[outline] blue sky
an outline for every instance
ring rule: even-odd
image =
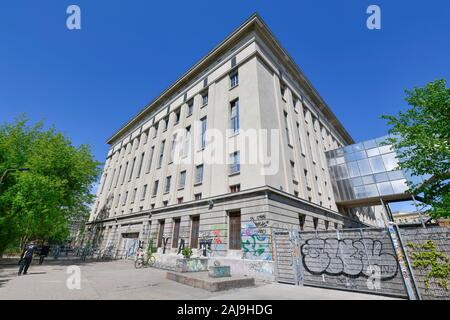
[[[0,122],[12,121],[19,113],[25,112],[32,121],[43,119],[47,125],[54,125],[77,144],[86,143],[91,145],[96,159],[104,161],[108,148],[106,139],[253,13],[258,12],[330,106],[352,136],[358,141],[387,134],[387,127],[379,115],[396,113],[405,107],[403,90],[440,78],[450,79],[450,1],[387,1],[375,0],[311,1],[251,0],[205,1],[127,1],[57,0],[26,1],[16,0],[0,3]],[[66,27],[66,9],[72,3],[81,7],[82,30],[69,31]],[[366,9],[371,3],[381,6],[382,30],[366,29]]]

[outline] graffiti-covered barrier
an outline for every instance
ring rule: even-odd
[[[404,284],[397,260],[394,248],[387,229],[343,229],[331,231],[303,231],[299,232],[301,244],[301,269],[303,273],[303,284],[307,285],[340,289],[377,294],[389,295],[401,297],[407,297]]]
[[[413,271],[417,286],[420,292],[421,298],[425,300],[438,299],[450,300],[450,240],[450,228],[434,226],[436,227],[418,228],[401,228],[400,233]]]

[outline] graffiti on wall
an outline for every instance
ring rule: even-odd
[[[165,254],[166,250],[167,242],[168,244],[169,237],[164,237],[163,235],[162,239],[163,249],[163,254]]]
[[[263,215],[259,218],[251,219],[251,221],[244,224],[242,228],[241,238],[242,256],[243,259],[258,260],[272,260],[271,244],[271,239],[270,235],[266,234],[265,229],[263,229],[263,225],[267,226],[266,221],[261,221],[266,217]],[[253,222],[255,221],[262,222],[257,225]]]
[[[264,261],[251,261],[247,266],[249,273],[254,274],[262,274],[266,276],[271,277],[273,274],[273,270],[270,265],[270,264]]]
[[[180,242],[178,248],[177,255],[181,253],[181,252],[185,247],[185,241],[184,239],[180,239]]]
[[[262,235],[262,234],[266,234],[266,229],[269,225],[269,221],[265,219],[267,218],[266,217],[263,213],[263,215],[258,215],[255,219],[254,217],[250,217],[250,221],[255,225],[255,229],[256,228],[258,233]]]
[[[395,278],[398,272],[398,265],[397,260],[394,254],[384,251],[382,241],[370,238],[347,239],[327,238],[324,239],[316,238],[306,240],[301,246],[302,256],[302,263],[305,270],[314,275],[345,276],[351,278],[358,278],[360,277],[371,278],[375,271],[379,276],[380,281],[386,281]]]
[[[211,230],[201,232],[201,237],[199,243],[200,243],[200,247],[203,256],[221,256],[225,255],[226,246],[222,239],[226,236],[226,227],[222,224],[211,225]]]

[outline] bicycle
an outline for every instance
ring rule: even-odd
[[[136,253],[135,268],[137,269],[145,267],[149,267],[153,266],[156,261],[156,258],[151,251],[148,251],[147,254],[147,258],[145,258],[146,253],[142,250],[140,250]]]

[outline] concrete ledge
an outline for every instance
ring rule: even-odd
[[[200,288],[211,292],[222,291],[238,288],[247,287],[251,287],[255,286],[255,279],[253,278],[238,276],[232,276],[225,279],[223,278],[211,278],[208,276],[208,272],[199,272],[187,274],[183,273],[172,272],[168,271],[166,275],[167,279],[171,280],[187,285],[197,288]]]

